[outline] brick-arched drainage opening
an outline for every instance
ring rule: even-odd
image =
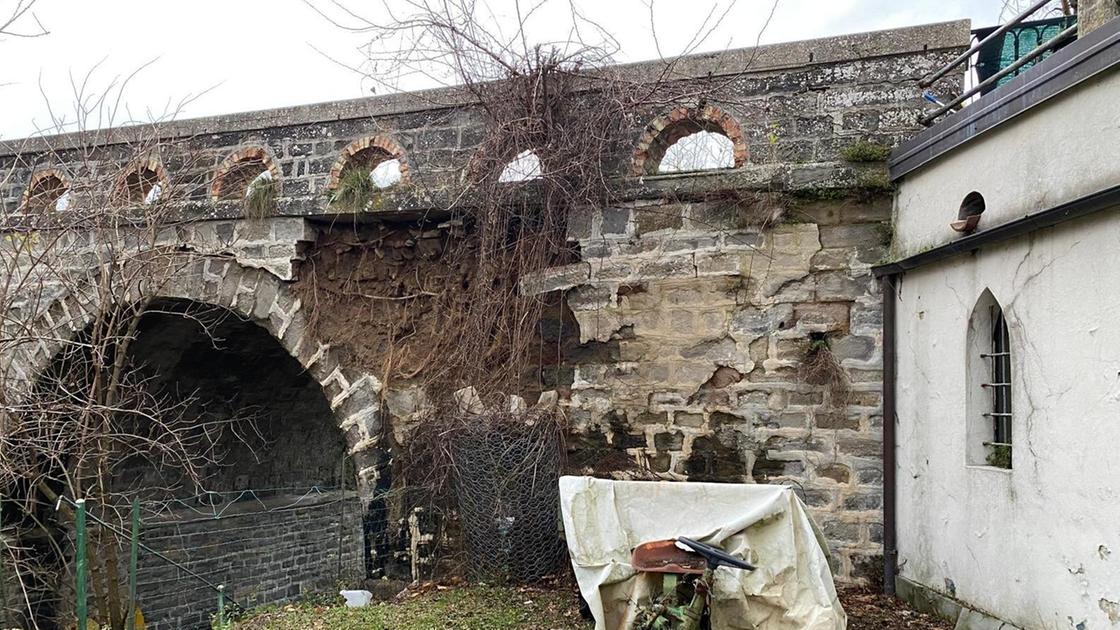
[[[385,523],[369,523],[371,514],[383,519],[384,509],[370,507],[382,463],[387,460],[378,447],[380,426],[379,383],[371,376],[344,369],[331,349],[305,335],[305,317],[298,299],[291,295],[286,284],[268,272],[244,267],[229,258],[195,257],[184,261],[142,320],[133,352],[165,392],[196,395],[190,411],[202,418],[249,408],[256,410],[262,435],[255,450],[230,440],[223,446],[229,466],[215,466],[207,489],[221,492],[221,496],[196,497],[197,488],[179,487],[184,503],[167,503],[167,524],[151,521],[145,529],[149,542],[174,546],[178,559],[202,563],[216,578],[224,572],[241,599],[253,604],[280,601],[316,589],[333,588],[344,565],[354,577],[363,578],[375,562],[365,531],[385,531]],[[144,565],[158,593],[145,604],[153,628],[207,627],[215,598],[196,581],[180,580],[166,564],[149,557]],[[90,308],[67,295],[46,308],[42,325],[64,340],[78,338],[88,324]],[[138,465],[117,475],[118,489],[155,499],[146,489],[154,485],[175,485],[178,472]],[[18,360],[29,374],[39,374],[50,366],[60,344],[41,344]],[[223,540],[219,530],[231,521],[198,514],[199,510],[212,512],[215,501],[244,522],[236,529],[254,536]],[[348,495],[307,494],[314,485],[328,490],[345,485]],[[308,534],[318,527],[331,543],[315,547],[316,538]],[[315,510],[314,505],[331,500],[330,508]],[[154,532],[162,527],[171,534],[160,538]],[[181,522],[191,510],[196,519]],[[208,323],[208,334],[199,323]]]

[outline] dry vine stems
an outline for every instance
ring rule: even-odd
[[[587,44],[575,27],[573,39],[546,47],[528,45],[524,32],[525,20],[545,3],[519,8],[520,29],[508,41],[487,24],[486,5],[469,0],[442,2],[404,1],[406,15],[390,12],[387,24],[363,18],[340,3],[331,3],[359,23],[348,28],[370,35],[369,78],[422,74],[453,82],[469,93],[486,130],[450,207],[432,209],[442,218],[405,227],[410,244],[424,239],[436,253],[420,251],[395,277],[373,279],[379,290],[363,290],[361,275],[341,269],[343,256],[360,266],[368,257],[362,245],[385,257],[386,229],[355,227],[356,243],[345,243],[347,236],[327,235],[312,259],[304,286],[306,304],[312,304],[312,323],[325,340],[346,343],[365,367],[377,371],[386,385],[421,385],[437,408],[446,405],[450,393],[467,385],[478,389],[488,404],[501,406],[506,395],[534,396],[554,375],[541,376],[542,368],[559,369],[558,348],[543,346],[540,327],[548,308],[561,308],[558,296],[525,295],[519,283],[541,271],[579,259],[566,237],[568,220],[577,213],[606,207],[617,200],[621,174],[626,173],[634,126],[675,107],[699,113],[707,103],[717,102],[728,83],[673,80],[674,61],[667,61],[662,72],[635,81],[609,64],[613,43],[601,29],[573,11],[573,21],[609,40],[607,44]],[[333,321],[327,310],[341,310],[359,316],[371,352],[347,329],[355,323],[349,318]],[[536,160],[530,177],[510,182],[507,168],[526,159]],[[431,281],[421,275],[437,265],[443,268]],[[711,25],[705,20],[700,34],[710,34]]]
[[[545,328],[575,325],[564,313],[563,296],[525,293],[520,283],[544,271],[579,259],[566,237],[571,217],[619,202],[620,176],[629,170],[635,127],[670,110],[701,112],[730,85],[730,81],[675,81],[673,60],[660,73],[634,80],[622,69],[609,67],[609,46],[589,45],[578,38],[548,47],[527,45],[522,14],[518,34],[504,41],[481,14],[486,7],[469,0],[442,2],[407,0],[408,16],[390,15],[387,25],[346,12],[360,22],[350,30],[363,31],[390,53],[369,57],[368,78],[379,83],[382,76],[435,75],[461,87],[486,129],[450,206],[436,209],[439,218],[413,224],[336,226],[320,239],[299,284],[318,337],[348,347],[351,357],[381,376],[385,389],[421,391],[420,412],[393,421],[384,446],[393,450],[393,480],[410,505],[394,505],[390,521],[404,521],[418,503],[439,515],[469,512],[462,493],[449,492],[466,484],[462,462],[455,457],[463,441],[492,446],[523,434],[526,418],[508,412],[508,396],[521,395],[533,401],[541,390],[564,384],[562,344],[577,334]],[[728,197],[728,205],[744,206],[744,221],[764,225],[780,215],[768,202],[749,195]],[[558,470],[557,454],[529,448],[519,462],[506,462],[509,469]],[[452,394],[464,386],[478,389],[486,412],[465,417]],[[502,539],[503,532],[491,529],[479,535],[490,541]],[[503,480],[491,479],[494,496],[501,495]],[[521,168],[523,177],[509,177],[510,166]],[[712,124],[692,121],[696,131]],[[545,527],[554,536],[554,522]]]
[[[179,204],[204,184],[188,174],[207,172],[210,157],[165,140],[159,123],[120,130],[87,128],[90,119],[113,112],[88,112],[82,104],[113,101],[112,95],[79,94],[76,135],[43,137],[35,151],[4,158],[5,175],[50,167],[62,174],[65,191],[54,185],[47,198],[0,209],[0,313],[6,314],[0,328],[0,491],[3,501],[5,571],[16,576],[6,597],[25,627],[64,622],[74,599],[67,565],[73,558],[70,508],[58,497],[86,498],[94,515],[127,530],[117,511],[121,491],[153,498],[196,494],[221,465],[227,445],[244,441],[252,448],[263,447],[252,408],[229,416],[200,422],[207,403],[192,392],[169,391],[132,353],[143,319],[156,313],[192,319],[206,335],[232,313],[221,308],[164,300],[170,284],[184,270],[206,256],[182,246],[176,228]],[[89,528],[90,608],[105,627],[124,629],[126,601],[118,539],[105,528]],[[171,159],[187,181],[170,182],[161,163]]]

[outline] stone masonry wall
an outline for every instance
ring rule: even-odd
[[[587,353],[583,356],[611,357],[607,362],[576,364],[569,406],[575,428],[573,461],[587,463],[584,473],[626,477],[638,470],[664,479],[789,484],[808,505],[834,549],[836,570],[842,579],[871,580],[879,569],[882,531],[881,392],[881,297],[869,267],[884,255],[889,239],[890,195],[877,192],[838,200],[766,199],[766,210],[782,215],[773,225],[743,225],[743,203],[707,202],[619,207],[595,214],[586,230],[571,233],[582,245],[583,262],[538,280],[548,289],[564,288],[585,345],[617,344],[616,353]],[[847,380],[845,391],[810,381],[803,370],[815,342],[828,344]]]
[[[584,452],[608,451],[665,479],[792,483],[813,510],[837,554],[837,569],[844,579],[872,578],[881,537],[880,297],[869,271],[889,238],[889,195],[884,167],[846,162],[848,148],[860,140],[890,147],[913,133],[925,104],[916,82],[969,45],[968,24],[961,22],[768,46],[681,59],[673,68],[674,90],[695,82],[721,84],[719,102],[697,104],[735,143],[735,169],[658,176],[650,148],[679,112],[673,106],[634,113],[607,160],[618,168],[618,203],[573,218],[569,237],[580,246],[582,262],[523,282],[527,292],[564,291],[584,346],[610,345],[611,351],[581,353],[573,362],[569,408]],[[169,231],[168,238],[196,241],[193,251],[210,256],[229,253],[245,266],[262,269],[271,293],[263,299],[235,284],[233,303],[268,325],[323,386],[367,486],[379,483],[380,433],[399,419],[376,376],[341,364],[329,345],[287,341],[303,326],[272,325],[268,303],[284,296],[318,225],[438,218],[457,197],[462,174],[487,131],[485,118],[460,89],[398,96],[171,123],[152,135],[167,136],[158,156],[185,223]],[[16,210],[34,173],[53,167],[72,179],[121,167],[125,149],[106,150],[87,162],[43,147],[82,143],[73,137],[0,145],[0,204]],[[389,146],[407,167],[407,181],[375,196],[369,207],[351,213],[327,206],[332,174],[356,146]],[[223,222],[243,216],[242,203],[212,198],[223,169],[242,155],[264,156],[280,187],[276,217],[264,222]],[[838,359],[848,385],[841,401],[833,388],[806,382],[801,367],[812,350],[826,345]],[[630,81],[658,75],[663,66],[649,62],[620,69]],[[220,244],[231,228],[246,236],[235,247]],[[201,285],[214,261],[199,264]],[[304,317],[297,300],[288,312]],[[390,405],[383,419],[378,400]]]
[[[298,496],[268,499],[268,511],[255,501],[245,501],[244,513],[233,512],[220,518],[211,518],[183,509],[176,511],[177,520],[144,524],[141,541],[215,584],[222,584],[238,604],[253,606],[281,603],[309,595],[336,591],[340,581],[352,584],[364,577],[363,506],[356,496],[335,493],[300,500],[296,507],[283,507],[297,502]],[[217,606],[217,594],[200,581],[154,555],[142,551],[138,577],[138,601],[149,628],[153,630],[190,630],[208,628]]]
[[[242,203],[212,199],[214,182],[223,179],[237,156],[261,156],[278,175],[278,215],[332,216],[326,205],[333,172],[356,146],[393,146],[405,166],[406,180],[397,192],[379,196],[367,211],[388,215],[399,213],[423,214],[454,195],[464,169],[487,134],[485,117],[462,92],[451,89],[442,92],[355,100],[342,103],[167,123],[151,129],[137,128],[139,138],[164,137],[157,150],[142,144],[132,145],[168,176],[166,195],[183,201],[183,217],[199,221],[242,215]],[[737,138],[736,164],[741,167],[837,162],[853,139],[862,138],[892,146],[914,132],[924,103],[916,80],[948,61],[968,38],[967,23],[958,22],[781,44],[682,59],[676,64],[667,89],[674,93],[695,81],[707,85],[717,76],[721,86],[715,101],[722,127]],[[123,171],[137,156],[130,151],[128,130],[94,136],[97,142],[119,143],[99,151],[83,145],[80,135],[0,143],[0,203],[10,210],[18,207],[35,173],[53,168],[71,182],[96,173]],[[650,130],[674,114],[651,106],[624,121],[628,130],[609,157],[620,177],[628,175],[650,140]],[[664,68],[654,62],[620,68],[627,81],[658,76]]]

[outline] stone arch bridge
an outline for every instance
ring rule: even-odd
[[[736,96],[725,102],[637,112],[609,160],[617,166],[617,204],[587,210],[570,221],[568,239],[579,246],[580,261],[522,281],[526,292],[558,292],[579,335],[565,341],[556,382],[573,425],[569,463],[584,472],[611,475],[636,467],[666,479],[793,484],[816,515],[835,553],[838,575],[849,580],[872,580],[881,562],[881,297],[869,269],[884,255],[890,236],[891,196],[881,154],[856,148],[891,147],[915,132],[924,106],[917,80],[968,47],[968,24],[956,22],[694,56],[678,61],[670,79],[678,83],[724,80]],[[389,387],[353,343],[361,335],[319,337],[302,287],[309,263],[328,249],[337,257],[376,252],[387,262],[413,259],[438,241],[461,176],[487,129],[468,92],[452,88],[121,129],[95,137],[106,151],[82,151],[94,136],[66,135],[0,143],[0,200],[9,219],[33,208],[68,212],[63,196],[100,171],[119,170],[117,197],[135,205],[162,195],[174,205],[174,224],[159,235],[159,244],[175,247],[177,268],[158,296],[223,307],[267,332],[316,384],[329,409],[329,421],[354,463],[355,484],[368,502],[374,495],[417,404],[417,394],[406,385]],[[700,129],[732,140],[734,169],[666,174],[656,167],[667,145]],[[34,314],[36,328],[69,337],[85,327],[86,297],[55,286]],[[388,162],[396,172],[362,209],[340,210],[329,202],[348,168],[374,169]],[[802,363],[819,343],[827,343],[847,383],[842,397],[827,385],[803,378]],[[21,346],[7,358],[29,378],[52,358],[54,349],[46,342]],[[273,188],[274,206],[266,216],[247,216],[246,202],[263,176]],[[726,202],[730,192],[738,199],[764,199],[775,220],[760,225]],[[141,158],[121,164],[119,148],[152,136],[161,140]],[[662,64],[644,63],[621,68],[632,79],[659,73]],[[375,573],[388,562],[368,540],[366,568]],[[93,238],[77,235],[69,242],[76,256],[97,248]]]

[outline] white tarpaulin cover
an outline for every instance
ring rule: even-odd
[[[684,536],[714,545],[759,567],[754,573],[722,567],[716,571],[711,597],[713,630],[751,629],[768,630],[845,630],[847,618],[837,599],[823,539],[797,495],[788,487],[772,485],[663,482],[612,481],[585,477],[562,477],[559,483],[565,534],[579,587],[596,618],[596,630],[618,630],[633,613],[633,603],[649,592],[651,576],[641,577],[629,566],[632,549],[641,543]]]

